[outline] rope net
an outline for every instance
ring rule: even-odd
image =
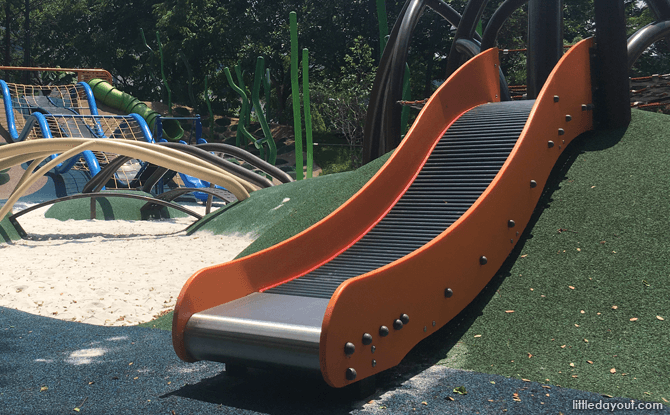
[[[147,137],[137,120],[133,116],[89,115],[49,115],[45,115],[49,129],[49,133],[53,139],[64,138],[85,138],[130,140],[146,142],[151,141],[151,136]],[[142,166],[138,160],[130,160],[124,164],[110,180],[106,186],[112,189],[119,189],[128,188],[131,183],[135,188],[143,185],[142,181],[136,178]],[[101,167],[105,166],[119,156],[117,154],[98,151],[92,151]],[[39,125],[36,122],[25,140],[43,139],[44,135]],[[88,164],[81,157],[72,169],[89,172]]]
[[[7,83],[8,87],[16,130],[20,133],[25,125],[27,119],[33,112],[40,111],[40,105],[47,105],[72,111],[73,114],[90,115],[91,113],[86,93],[83,87],[77,84],[53,86],[42,86]],[[9,130],[6,112],[3,109],[0,113],[0,124],[7,134]],[[7,106],[4,102],[4,97],[0,96],[3,101],[3,108]]]

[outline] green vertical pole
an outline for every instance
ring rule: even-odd
[[[245,92],[238,86],[233,82],[232,76],[228,67],[224,67],[224,72],[229,83],[232,89],[239,95],[242,100],[242,108],[245,109],[248,105],[248,99]],[[240,114],[237,128],[236,137],[236,146],[242,148],[242,138],[248,139],[245,133],[246,129],[245,127],[244,112],[246,111],[240,110]]]
[[[161,61],[161,72],[162,80],[167,92],[168,96],[168,112],[171,117],[172,115],[172,110],[171,91],[167,83],[164,71],[164,61],[162,47],[158,31],[156,31],[156,35],[159,48],[160,57]]]
[[[296,162],[296,180],[303,180],[303,163],[302,134],[300,106],[298,71],[298,49],[297,26],[297,13],[293,11],[289,13],[290,23],[291,47],[291,71],[292,97],[294,121],[295,150]]]
[[[208,81],[208,76],[205,76],[204,83],[205,95],[205,99],[208,110],[209,116],[209,123],[210,127],[209,134],[210,139],[213,139],[214,135],[214,118],[210,100],[209,96]]]
[[[260,88],[264,72],[264,57],[258,56],[257,60],[252,91],[252,104],[255,110],[257,117],[262,129],[266,143],[267,143],[269,151],[267,160],[269,164],[274,164],[276,160],[276,145],[273,138],[260,104]]]
[[[403,80],[403,91],[402,98],[405,102],[411,99],[410,78],[410,72],[409,65],[405,64],[405,70]],[[409,114],[410,106],[404,105],[402,109],[401,116],[401,133],[402,135],[406,134],[408,128]]]
[[[306,178],[312,178],[313,168],[313,151],[312,128],[310,105],[309,78],[309,64],[308,49],[304,47],[302,56],[303,72],[303,102],[305,119],[306,139],[307,167]]]
[[[266,102],[265,113],[266,119],[269,124],[271,118],[270,105],[271,93],[270,72],[269,67],[266,71],[264,79],[264,89]]]
[[[243,120],[243,124],[247,129],[250,125],[250,106],[248,105],[248,101],[243,100],[240,116],[240,119]],[[247,89],[244,82],[243,73],[239,64],[234,67],[236,76],[238,80],[239,87],[244,93],[246,98]]]
[[[385,0],[376,0],[377,9],[377,13],[379,25],[380,41],[380,60],[386,45],[388,34],[388,26],[386,9],[385,4]]]

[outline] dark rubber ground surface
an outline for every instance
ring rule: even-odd
[[[318,379],[298,376],[294,373],[268,372],[253,369],[241,377],[231,377],[224,372],[224,365],[210,362],[190,364],[179,361],[172,351],[170,332],[137,327],[104,327],[63,321],[37,316],[6,308],[0,308],[0,414],[236,414],[318,414],[373,413],[396,414],[418,413],[499,414],[506,408],[508,414],[570,413],[573,399],[588,399],[592,402],[625,403],[627,399],[609,399],[597,394],[555,387],[546,388],[537,383],[434,366],[407,380],[414,373],[395,369],[380,375],[376,394],[361,400],[354,390],[333,390]],[[455,394],[452,389],[465,386],[466,395]]]

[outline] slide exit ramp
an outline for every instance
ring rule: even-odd
[[[201,270],[188,279],[177,301],[173,322],[173,345],[178,356],[185,361],[208,360],[253,366],[280,366],[319,371],[330,386],[342,387],[397,365],[412,347],[448,322],[470,303],[495,274],[514,247],[530,219],[548,177],[561,152],[578,135],[593,128],[589,48],[594,44],[590,38],[576,45],[562,57],[535,101],[500,102],[498,50],[490,49],[473,58],[452,75],[429,100],[405,138],[387,162],[362,189],[330,215],[303,232],[275,246],[243,258]]]

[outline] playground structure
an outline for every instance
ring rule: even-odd
[[[343,387],[371,377],[398,364],[411,348],[451,320],[470,303],[491,279],[521,238],[557,159],[576,136],[593,129],[626,127],[631,119],[627,71],[644,48],[670,33],[668,25],[656,23],[642,29],[626,42],[623,1],[595,0],[596,37],[579,42],[563,54],[559,0],[548,5],[532,0],[529,6],[529,99],[513,102],[499,65],[495,37],[507,18],[527,1],[505,0],[491,18],[481,38],[474,30],[487,1],[470,0],[462,15],[440,0],[408,0],[395,24],[378,69],[368,112],[364,150],[369,161],[398,146],[387,162],[361,190],[333,213],[303,232],[272,247],[231,262],[202,269],[188,280],[178,298],[173,320],[173,345],[178,356],[184,361],[211,360],[225,362],[227,366],[284,367],[318,372],[331,387]],[[427,102],[410,129],[401,141],[400,116],[403,78],[411,34],[426,5],[458,28],[449,59],[449,77]],[[670,3],[663,0],[649,2],[661,22],[670,18]],[[303,255],[305,245],[310,247],[309,256]]]
[[[0,217],[5,216],[31,183],[44,174],[62,175],[71,171],[79,171],[87,184],[74,184],[83,195],[69,194],[40,204],[10,217],[20,234],[25,235],[16,221],[17,217],[42,206],[73,198],[90,197],[93,203],[105,186],[116,189],[140,189],[147,193],[153,192],[157,197],[136,194],[118,193],[111,197],[139,198],[147,201],[145,208],[149,209],[157,205],[169,206],[200,218],[196,213],[170,202],[180,195],[191,193],[202,200],[207,200],[207,213],[214,195],[226,203],[245,199],[251,191],[274,185],[271,181],[231,160],[238,160],[283,183],[293,181],[287,174],[244,150],[222,144],[209,144],[198,138],[198,146],[190,146],[181,140],[184,134],[177,119],[165,119],[138,100],[114,88],[108,83],[99,79],[90,79],[91,86],[84,81],[74,85],[48,86],[32,86],[0,82],[4,107],[0,120],[5,141],[11,144],[0,149],[0,162],[4,169],[33,160],[2,209]],[[99,115],[94,95],[98,96],[98,101],[128,113],[128,115]],[[168,182],[176,185],[169,191],[155,188],[158,184]],[[197,172],[198,177],[214,177],[214,182],[206,182],[190,175],[188,171]],[[150,158],[141,162],[134,156],[151,154]],[[180,142],[168,142],[161,136],[166,136]],[[207,169],[216,174],[201,175]],[[152,144],[156,135],[160,145]],[[72,146],[82,151],[73,154]],[[192,165],[184,164],[183,160],[190,160]],[[58,156],[60,150],[69,150]]]

